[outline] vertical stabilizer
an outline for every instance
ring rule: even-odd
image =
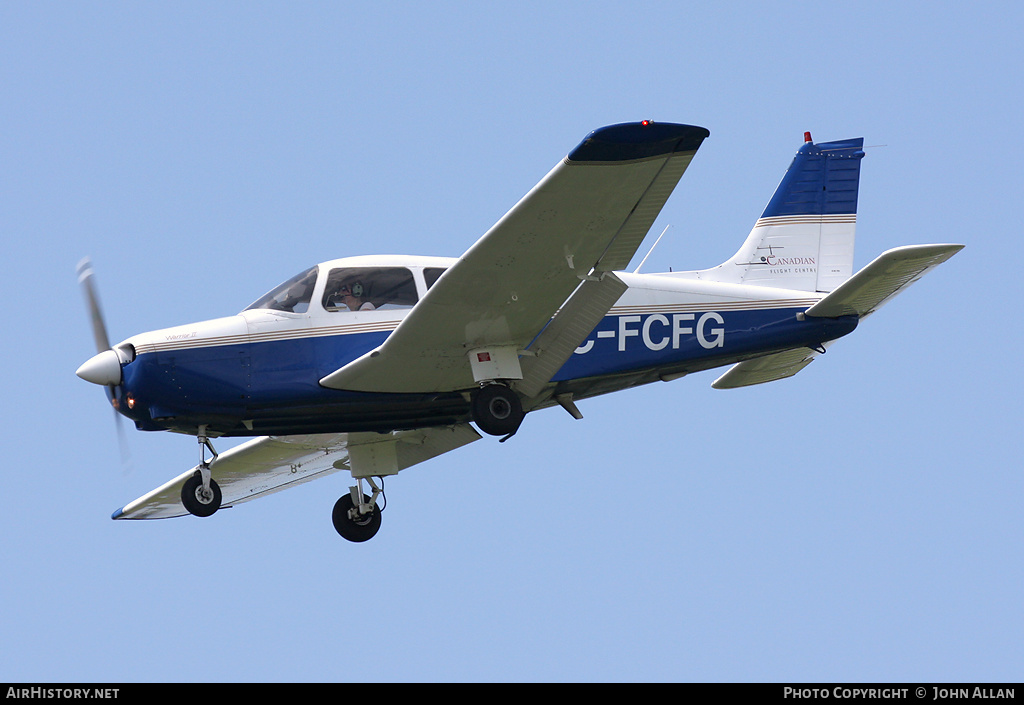
[[[820,292],[832,291],[852,275],[857,203],[861,160],[864,155],[862,138],[816,144],[810,141],[810,134],[805,132],[805,140],[774,194],[743,245],[732,258],[718,267],[695,273],[701,279]]]

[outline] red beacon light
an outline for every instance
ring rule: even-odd
[[[804,134],[804,142],[807,143],[811,143],[812,141],[811,134],[809,131],[805,131]]]
[[[641,126],[645,127],[650,125],[652,121],[648,120],[642,120],[640,124]]]

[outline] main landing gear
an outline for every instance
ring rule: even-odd
[[[386,459],[387,453],[381,453],[378,457],[366,456],[362,465],[352,460],[351,471],[357,483],[334,504],[332,515],[333,524],[339,535],[351,542],[364,542],[374,537],[381,527],[381,515],[384,507],[377,504],[378,498],[383,497],[383,476],[398,473],[398,468],[392,456],[390,466]],[[472,394],[471,401],[472,420],[481,431],[490,435],[509,437],[517,431],[525,416],[519,397],[511,388],[501,382],[486,382]],[[370,486],[364,493],[364,481]]]
[[[336,531],[344,538],[353,542],[364,542],[372,538],[380,528],[382,508],[377,505],[377,498],[383,495],[383,489],[376,484],[372,478],[365,478],[372,490],[372,495],[368,497],[363,491],[362,484],[363,478],[357,478],[357,484],[350,488],[350,492],[339,499],[333,508],[332,519]],[[380,477],[382,486],[384,480]]]
[[[206,461],[206,450],[209,449],[213,456],[212,460],[215,461],[218,455],[206,435],[206,426],[201,426],[199,430],[198,441],[200,445],[200,464],[194,474],[186,480],[181,492],[181,503],[187,511],[195,516],[204,517],[211,516],[221,507],[222,495],[220,488],[211,476],[210,463]]]
[[[481,386],[473,395],[471,403],[473,420],[482,432],[491,435],[508,437],[516,433],[525,416],[519,397],[512,389],[502,383],[492,383]]]

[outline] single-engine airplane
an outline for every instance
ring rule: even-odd
[[[146,431],[171,430],[198,438],[199,464],[113,513],[113,519],[153,519],[190,514],[201,516],[339,471],[351,473],[354,483],[333,508],[334,527],[345,539],[364,542],[378,533],[383,499],[383,478],[481,438],[479,431],[505,440],[517,432],[527,413],[558,405],[579,419],[578,400],[716,367],[731,366],[711,385],[722,390],[792,377],[899,292],[963,248],[955,243],[905,246],[885,252],[857,273],[852,272],[862,138],[815,144],[807,133],[785,176],[736,254],[719,266],[703,270],[647,274],[624,272],[669,196],[709,132],[702,127],[645,121],[603,127],[591,133],[461,257],[357,256],[320,263],[283,282],[237,315],[144,333],[110,346],[87,259],[78,267],[99,352],[76,371],[81,378],[105,387],[115,410]],[[211,438],[255,437],[218,455]]]

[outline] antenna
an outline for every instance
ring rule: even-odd
[[[639,273],[640,269],[641,268],[660,241],[671,225],[667,225],[661,234],[657,239],[643,259],[641,261],[638,266],[634,271],[634,273]]]

